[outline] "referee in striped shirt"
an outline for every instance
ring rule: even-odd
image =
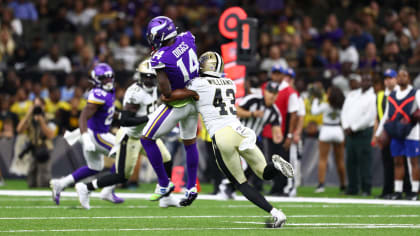
[[[275,101],[277,97],[279,86],[279,84],[275,82],[268,82],[266,87],[264,91],[264,95],[258,94],[252,94],[247,96],[243,98],[237,107],[237,115],[240,119],[242,124],[247,127],[251,129],[255,132],[257,136],[261,135],[263,129],[266,124],[272,124],[273,140],[274,143],[281,143],[283,139],[283,136],[281,128],[282,117],[280,111],[276,105],[275,106]]]

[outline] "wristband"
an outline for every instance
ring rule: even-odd
[[[293,138],[293,134],[292,133],[288,133],[287,136],[287,138]]]

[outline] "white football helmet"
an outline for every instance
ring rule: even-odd
[[[157,76],[155,69],[152,68],[150,58],[147,58],[140,63],[136,69],[136,72],[134,76],[134,79],[138,84],[140,86],[145,90],[150,93],[153,92],[154,89],[157,85],[156,74]]]

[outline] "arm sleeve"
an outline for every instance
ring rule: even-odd
[[[311,109],[311,113],[314,115],[318,115],[325,111],[326,105],[328,104],[322,103],[321,104],[318,98],[315,98],[312,103]]]
[[[347,129],[349,126],[349,124],[346,118],[346,113],[348,109],[349,98],[351,95],[350,93],[346,98],[344,102],[341,114],[341,121],[343,129]]]
[[[246,110],[249,110],[251,105],[256,101],[254,101],[255,96],[251,95],[245,97],[239,102],[238,106]]]
[[[299,107],[298,114],[296,115],[301,116],[305,116],[306,114],[305,105],[304,101],[302,97],[300,97],[299,100]]]
[[[281,125],[282,121],[281,113],[280,112],[276,105],[274,103],[273,108],[273,114],[274,114],[272,119],[270,120],[270,124],[274,126],[275,125]]]
[[[375,134],[375,136],[380,136],[380,135],[382,132],[383,131],[385,122],[388,120],[389,106],[389,104],[387,100],[386,105],[385,111],[382,118],[379,123],[377,130]]]
[[[299,100],[296,93],[294,93],[290,95],[288,103],[288,112],[290,113],[297,112],[299,108]]]
[[[121,121],[121,126],[136,126],[146,122],[149,120],[147,116],[136,117],[135,114],[135,113],[128,111],[122,111]]]
[[[88,103],[98,104],[100,105],[104,104],[106,100],[105,99],[106,93],[103,91],[99,89],[93,89],[89,92],[88,99]]]

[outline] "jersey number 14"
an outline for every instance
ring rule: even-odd
[[[226,95],[226,99],[223,98],[222,89],[218,88],[217,88],[214,95],[213,104],[216,107],[220,108],[219,113],[221,115],[228,115],[230,111],[231,116],[232,115],[236,115],[235,102],[235,94],[233,89],[226,89],[224,94]],[[225,102],[229,97],[230,99],[230,104],[226,104],[226,102]]]
[[[199,66],[199,64],[197,56],[193,49],[192,48],[188,50],[189,66],[189,72],[187,69],[181,57],[177,62],[177,67],[179,67],[183,75],[185,84],[188,81],[193,78],[190,78],[190,74],[195,73],[193,72],[198,72]]]

